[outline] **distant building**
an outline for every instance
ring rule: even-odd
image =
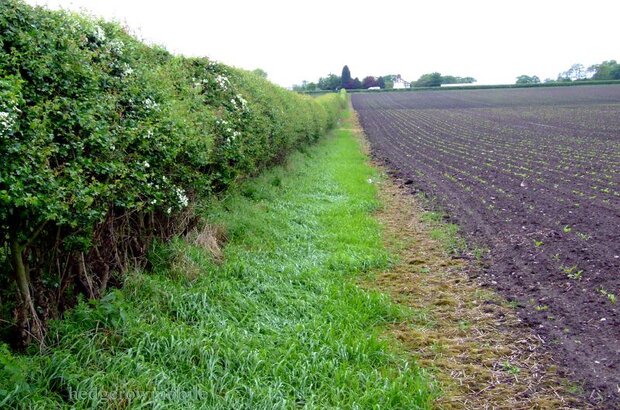
[[[400,74],[394,78],[393,83],[393,89],[403,89],[410,88],[411,83],[403,79]]]
[[[367,88],[369,89],[367,90],[378,90],[382,89],[378,86],[372,86]]]

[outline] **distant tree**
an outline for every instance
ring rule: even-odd
[[[384,89],[392,89],[393,87],[394,81],[397,77],[397,75],[385,75],[381,77],[383,79],[384,85]]]
[[[351,81],[350,84],[350,89],[361,89],[363,88],[362,83],[357,76],[356,78]]]
[[[377,86],[381,88],[381,89],[385,89],[386,87],[386,85],[384,77],[383,78],[382,76],[377,79]]]
[[[352,82],[351,74],[350,71],[349,66],[345,65],[342,70],[341,79],[341,86],[346,89],[351,88]]]
[[[472,77],[461,77],[448,75],[446,76],[441,76],[441,84],[463,84],[472,83],[476,82],[476,79]]]
[[[309,91],[316,91],[317,89],[317,84],[313,82],[309,82],[306,86],[306,90]]]
[[[544,83],[554,83],[557,81],[551,78],[546,78],[544,81]]]
[[[442,83],[442,75],[438,72],[435,72],[427,74],[423,74],[419,79],[414,82],[414,86],[419,87],[439,87]]]
[[[378,82],[376,78],[372,76],[366,76],[362,81],[362,88],[368,89],[366,88],[374,87],[378,86]]]
[[[600,64],[593,65],[586,70],[591,74],[591,78],[595,80],[615,80],[620,79],[620,64],[617,63],[616,60],[611,60],[607,61],[604,61]]]
[[[260,77],[267,79],[268,75],[267,72],[262,69],[258,68],[257,68],[253,70],[252,73]]]
[[[588,70],[581,64],[573,64],[567,71],[560,73],[558,77],[558,81],[576,81],[583,80],[587,79],[588,74]]]
[[[517,77],[516,84],[536,84],[540,83],[540,80],[538,76],[519,75],[521,76]]]
[[[458,83],[469,84],[477,82],[477,81],[475,78],[471,77],[457,77]]]
[[[322,90],[337,90],[342,87],[341,77],[331,73],[326,77],[321,77],[318,82],[318,88]]]

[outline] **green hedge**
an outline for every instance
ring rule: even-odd
[[[17,295],[11,304],[2,297],[2,319],[10,321],[22,335],[41,335],[40,327],[81,292],[96,298],[118,270],[122,271],[130,261],[143,255],[153,237],[167,237],[190,224],[187,211],[194,202],[224,190],[240,178],[256,173],[298,146],[316,141],[335,121],[344,101],[343,96],[331,95],[316,99],[290,92],[248,72],[202,58],[187,58],[173,55],[161,48],[148,46],[135,39],[117,24],[94,20],[76,14],[31,7],[19,0],[0,1],[0,224],[2,231],[0,285]]]

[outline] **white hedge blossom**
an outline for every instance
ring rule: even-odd
[[[183,189],[178,187],[175,189],[179,204],[182,207],[187,207],[189,203],[189,199]]]
[[[102,43],[105,42],[106,38],[105,31],[99,25],[95,25],[93,33],[92,33],[95,38],[97,41]]]
[[[134,71],[132,67],[129,64],[125,63],[124,63],[122,67],[122,71],[121,76],[124,77],[130,76]]]
[[[220,75],[218,74],[215,79],[216,82],[219,87],[225,91],[228,90],[230,83],[227,77],[223,75]]]
[[[109,47],[111,52],[115,53],[117,55],[121,55],[123,51],[124,45],[123,41],[122,41],[118,39],[113,39],[108,43],[108,47]]]
[[[7,134],[12,132],[16,122],[16,117],[15,113],[21,111],[16,107],[11,108],[6,111],[0,111],[0,134]]]
[[[144,105],[147,110],[154,110],[158,109],[159,105],[159,104],[149,97],[147,97],[144,101]]]
[[[241,94],[237,94],[236,97],[239,102],[240,103],[243,110],[246,110],[247,108],[247,100],[244,99]]]

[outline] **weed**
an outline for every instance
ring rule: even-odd
[[[583,275],[583,270],[579,270],[577,269],[577,265],[574,265],[570,267],[561,266],[560,269],[566,274],[569,279],[576,280],[581,280]]]
[[[609,292],[605,289],[601,287],[599,290],[600,293],[604,296],[613,304],[615,304],[617,300],[617,298],[615,294],[611,292]]]

